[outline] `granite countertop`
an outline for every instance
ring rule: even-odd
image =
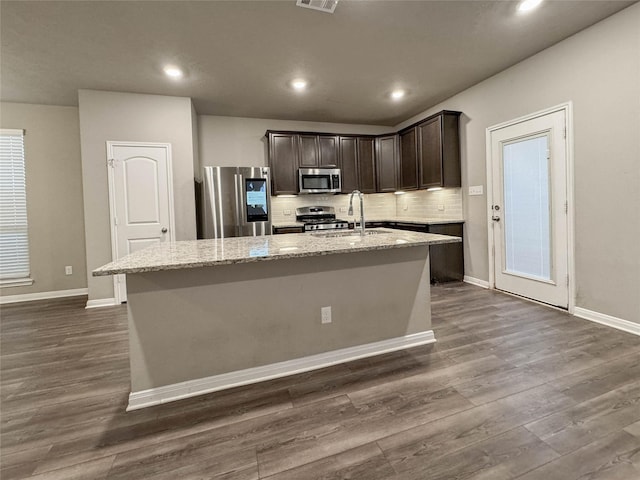
[[[283,235],[272,235],[257,237],[238,237],[215,240],[182,241],[158,244],[136,252],[94,270],[92,276],[103,276],[117,274],[128,274],[167,270],[205,267],[221,265],[334,254],[399,248],[444,243],[456,243],[462,241],[459,237],[404,231],[382,228],[366,230],[379,233],[362,237],[355,232],[349,231],[353,235],[337,237],[306,233]],[[332,231],[328,235],[336,234]]]
[[[387,217],[373,218],[365,217],[365,222],[398,222],[413,223],[423,225],[431,225],[455,223],[464,223],[464,220],[458,219],[445,219],[435,218],[413,217]],[[273,223],[273,227],[279,228],[294,227],[302,227],[305,223],[295,221],[295,218],[290,221]],[[337,214],[337,217],[352,223],[354,217],[350,215],[347,219],[345,215]],[[358,223],[359,221],[359,217],[357,217]]]

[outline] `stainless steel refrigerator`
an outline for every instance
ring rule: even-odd
[[[202,191],[202,237],[206,239],[212,239],[243,236],[250,236],[271,235],[270,177],[269,168],[265,167],[204,167]]]

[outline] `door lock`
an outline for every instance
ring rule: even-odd
[[[165,227],[164,226],[161,230],[162,233],[167,233],[168,229]]]
[[[496,215],[493,215],[492,218],[493,221],[498,222],[500,221],[500,217]]]

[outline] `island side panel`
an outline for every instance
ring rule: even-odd
[[[132,393],[148,389],[308,356],[431,330],[428,245],[379,251],[339,254],[199,268],[132,274],[127,277]],[[332,324],[321,324],[320,308],[332,306]]]

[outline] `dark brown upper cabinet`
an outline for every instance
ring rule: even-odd
[[[272,195],[286,194],[298,194],[297,175],[299,153],[298,144],[298,135],[290,133],[267,132],[269,147],[269,157],[268,161],[271,171]]]
[[[397,190],[398,150],[398,134],[381,136],[376,138],[376,168],[377,192],[393,192]]]
[[[435,187],[461,187],[459,131],[458,121],[461,113],[454,111],[442,111],[405,128],[398,133],[375,136],[343,135],[311,132],[267,131],[269,142],[269,162],[272,180],[272,195],[298,193],[297,177],[299,167],[323,167],[336,166],[342,170],[342,193],[349,193],[356,189],[367,193],[423,189]]]
[[[341,170],[342,193],[349,193],[359,188],[358,187],[357,154],[357,138],[352,136],[346,137],[341,136],[339,139],[339,163]]]
[[[418,158],[419,174],[419,188],[448,187],[461,187],[460,153],[459,144],[459,130],[458,123],[460,112],[442,111],[417,125],[419,152]]]
[[[326,135],[311,133],[266,131],[269,145],[269,154],[268,163],[271,169],[272,187],[272,195],[298,194],[298,168],[303,167],[311,168],[321,166],[339,166],[338,151],[338,135]]]
[[[319,155],[319,166],[326,167],[336,167],[339,165],[338,144],[338,135],[318,135]]]
[[[375,152],[375,137],[339,136],[339,154],[342,184],[342,193],[350,193],[354,190],[359,190],[364,193],[376,193]]]
[[[399,133],[400,143],[400,153],[398,165],[399,180],[398,185],[398,190],[414,190],[418,188],[418,146],[417,127],[412,127]]]
[[[375,156],[375,137],[357,137],[357,155],[358,185],[358,189],[364,193],[376,193],[376,179]]]
[[[299,134],[299,167],[338,167],[338,135]]]
[[[299,158],[298,167],[314,167],[318,166],[319,160],[319,150],[318,135],[312,135],[302,134],[298,136]]]

